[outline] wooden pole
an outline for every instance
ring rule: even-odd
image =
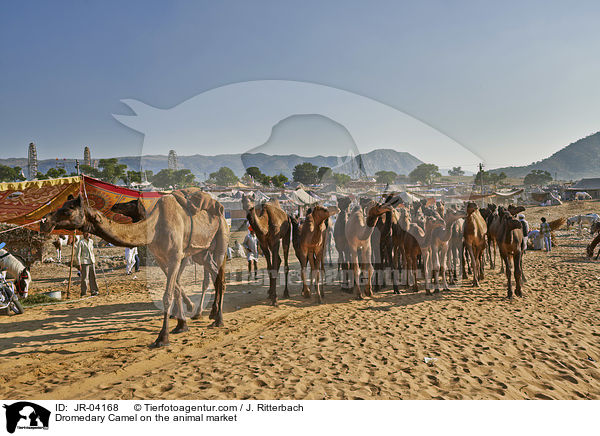
[[[69,299],[70,295],[71,281],[72,277],[72,273],[74,257],[74,247],[75,241],[76,231],[73,232],[71,247],[72,245],[71,256],[68,284],[67,290],[67,294],[66,298]]]

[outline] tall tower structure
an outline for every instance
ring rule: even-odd
[[[178,166],[177,155],[175,151],[176,150],[170,150],[168,156],[168,169],[173,170],[177,170]]]
[[[28,158],[28,178],[31,180],[37,178],[38,169],[38,165],[37,152],[36,148],[35,143],[31,142],[29,145]]]
[[[84,165],[91,166],[92,166],[91,154],[90,149],[87,145],[84,149]]]

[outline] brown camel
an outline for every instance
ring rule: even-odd
[[[497,240],[501,257],[504,263],[507,280],[507,297],[512,298],[513,294],[511,278],[511,259],[514,266],[514,274],[516,286],[514,291],[516,296],[521,297],[522,295],[521,285],[522,275],[522,256],[524,248],[523,239],[523,232],[521,222],[513,217],[509,211],[499,207],[498,212],[500,223],[499,231],[497,235]]]
[[[365,285],[365,296],[372,296],[371,281],[372,281],[373,269],[371,262],[372,251],[371,246],[371,235],[380,216],[393,209],[393,204],[382,203],[382,204],[371,201],[364,209],[357,207],[352,211],[348,217],[345,228],[345,233],[349,248],[350,260],[353,270],[353,285],[355,296],[358,300],[363,298],[360,286],[360,278],[361,268],[366,269],[367,275],[367,281]],[[359,263],[359,255],[360,257],[360,266]]]
[[[146,219],[147,213],[146,209],[142,201],[137,199],[127,202],[114,204],[110,210],[115,213],[131,218],[133,223]],[[215,270],[210,266],[215,262],[212,257],[212,253],[208,251],[203,262],[203,277],[201,298],[196,312],[194,318],[200,318],[203,310],[206,293],[210,285],[211,280],[214,281],[214,277],[211,277],[211,271]],[[181,295],[189,311],[192,311],[194,306],[181,287]],[[192,262],[190,258],[186,258],[183,267]],[[183,193],[189,193],[188,190],[184,189]],[[179,284],[175,285],[179,287]]]
[[[465,220],[464,231],[464,242],[471,260],[473,275],[473,286],[479,286],[479,280],[484,279],[484,263],[483,254],[485,250],[486,242],[485,238],[487,231],[487,226],[485,221],[481,215],[476,203],[472,202],[467,202],[466,208],[467,212],[467,216]]]
[[[267,263],[267,267],[270,281],[268,295],[273,306],[277,306],[276,284],[281,263],[281,259],[279,255],[279,251],[280,243],[283,247],[285,282],[283,298],[289,298],[288,282],[289,266],[288,261],[291,231],[291,222],[288,216],[279,206],[278,202],[268,202],[255,207],[254,197],[244,195],[242,199],[243,207],[247,214],[248,221],[254,230]]]
[[[443,213],[442,217],[444,225],[433,229],[431,241],[431,258],[432,270],[435,288],[434,293],[439,293],[439,277],[441,276],[443,288],[441,288],[445,291],[449,290],[446,275],[446,270],[448,263],[449,242],[452,236],[452,225],[458,220],[464,217],[464,212],[456,209],[445,209],[443,206],[438,208],[438,214]]]
[[[593,255],[595,248],[599,243],[600,245],[600,233],[598,233],[594,239],[586,248],[587,255],[591,258]],[[599,250],[595,258],[597,261],[600,256],[600,250]]]
[[[406,277],[406,284],[409,288],[411,279],[413,291],[418,292],[418,277],[417,273],[418,265],[418,256],[420,256],[423,264],[423,273],[426,291],[429,295],[430,279],[430,259],[432,236],[435,229],[445,224],[435,209],[429,207],[422,208],[423,218],[418,217],[419,221],[424,222],[423,226],[411,221],[411,214],[406,208],[400,208],[397,221],[393,225],[394,244],[396,245],[394,251],[395,253],[394,268],[398,270],[400,263],[397,259],[400,253],[402,256],[402,275]],[[397,244],[401,244],[400,248]]]
[[[451,224],[451,235],[449,243],[449,258],[448,256],[449,269],[451,273],[451,279],[450,283],[455,284],[459,278],[457,268],[461,274],[461,278],[467,277],[466,268],[464,242],[463,233],[464,235],[464,219],[460,218]]]
[[[341,287],[342,291],[347,292],[351,292],[349,276],[350,264],[350,258],[348,243],[345,234],[345,228],[349,213],[349,208],[352,202],[350,198],[346,197],[338,197],[337,204],[340,211],[337,217],[334,227],[334,237],[336,249],[338,252],[338,270],[340,271]]]
[[[311,268],[310,281],[315,293],[317,303],[320,304],[324,301],[324,291],[320,286],[320,276],[323,265],[323,252],[325,240],[326,225],[325,223],[329,217],[339,213],[339,209],[336,207],[325,208],[317,204],[307,216],[300,227],[296,219],[292,218],[292,237],[294,249],[301,266],[301,275],[303,287],[302,294],[305,298],[310,298],[311,293],[306,278],[306,267],[308,262]]]
[[[39,228],[44,232],[49,232],[55,229],[78,230],[92,233],[117,246],[131,247],[147,245],[159,265],[168,278],[163,299],[163,325],[158,337],[152,346],[157,347],[169,345],[168,321],[171,304],[175,303],[178,321],[173,333],[180,333],[188,330],[183,308],[184,295],[179,284],[185,258],[191,256],[194,261],[201,264],[205,263],[207,252],[211,252],[211,273],[215,278],[215,298],[211,314],[215,326],[223,326],[222,304],[225,285],[226,251],[229,232],[222,205],[198,189],[188,188],[181,196],[188,194],[198,207],[195,215],[190,215],[189,210],[182,207],[181,201],[175,195],[166,195],[159,199],[157,205],[146,219],[132,224],[120,224],[110,220],[100,212],[84,204],[82,196],[69,200],[59,209],[43,218]]]

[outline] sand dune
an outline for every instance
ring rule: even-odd
[[[61,304],[27,309],[23,316],[0,317],[0,397],[43,399],[511,399],[600,399],[600,263],[584,258],[584,247],[591,240],[587,231],[582,237],[564,229],[557,232],[559,245],[552,253],[528,252],[524,260],[527,277],[523,299],[505,300],[505,276],[488,269],[481,287],[472,289],[469,281],[450,291],[429,298],[424,292],[395,295],[388,289],[364,301],[353,301],[336,286],[326,285],[326,304],[318,306],[300,297],[300,284],[291,284],[292,297],[275,309],[266,304],[267,286],[244,283],[235,273],[229,283],[225,299],[225,328],[210,330],[208,318],[191,322],[190,332],[172,337],[169,349],[152,350],[147,347],[160,329],[161,317],[146,286],[160,294],[165,279],[155,267],[148,268],[134,280],[119,269],[107,273],[110,293],[106,295],[101,275],[102,296]],[[67,267],[43,265],[36,270],[39,290],[63,287]],[[575,204],[549,208],[533,208],[525,212],[531,224],[537,226],[542,213],[550,219],[575,213]],[[183,281],[193,285],[194,269],[187,270]],[[586,210],[600,210],[599,203],[585,203]],[[438,359],[431,366],[424,362],[425,356]],[[243,260],[234,260],[233,267],[244,268]]]

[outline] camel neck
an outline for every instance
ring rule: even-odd
[[[86,209],[87,220],[90,224],[83,229],[100,237],[106,241],[116,246],[133,247],[149,245],[154,238],[158,216],[156,209],[144,220],[129,224],[123,224],[110,220],[99,212],[92,209]]]
[[[256,232],[259,232],[264,235],[268,233],[268,228],[267,217],[264,213],[259,216],[256,212],[256,208],[252,207],[249,211],[247,217],[251,225]]]

